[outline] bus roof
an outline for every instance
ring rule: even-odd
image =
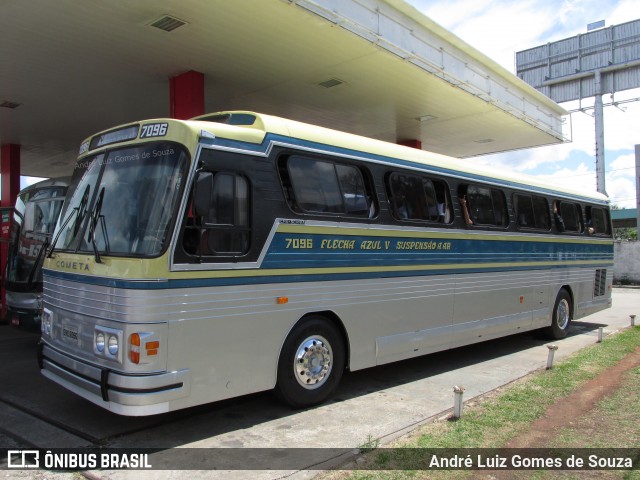
[[[43,180],[39,182],[29,185],[25,187],[19,192],[19,196],[23,195],[29,192],[48,187],[68,187],[70,182],[70,177],[61,177],[57,178],[54,178]]]
[[[595,191],[576,190],[529,175],[507,171],[476,164],[467,159],[460,159],[339,131],[273,116],[247,111],[224,111],[192,118],[189,122],[194,121],[205,122],[209,125],[200,124],[198,127],[214,133],[222,134],[218,128],[212,126],[210,122],[225,124],[233,129],[225,129],[225,135],[229,135],[236,129],[250,129],[262,131],[261,140],[268,134],[275,134],[339,148],[378,156],[394,158],[421,165],[493,179],[502,183],[526,185],[575,197],[589,198],[600,203],[609,201],[608,197]]]
[[[424,167],[441,172],[445,175],[458,175],[464,178],[476,178],[486,182],[526,190],[529,186],[534,190],[563,197],[586,199],[603,204],[609,204],[609,197],[595,191],[573,189],[529,175],[504,170],[476,164],[469,159],[460,159],[327,128],[265,114],[248,111],[221,111],[200,116],[187,120],[164,118],[147,119],[123,125],[100,132],[84,140],[80,149],[80,157],[113,144],[133,141],[139,136],[135,133],[121,140],[116,140],[101,146],[93,147],[96,138],[123,131],[128,131],[142,124],[169,122],[184,125],[182,140],[195,139],[207,134],[214,138],[221,138],[243,143],[262,144],[267,136],[271,135],[282,139],[289,138],[316,145],[321,149],[325,149],[347,156],[360,156],[370,162],[377,158],[380,162],[396,160],[407,166]]]

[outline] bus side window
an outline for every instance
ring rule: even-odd
[[[294,155],[281,161],[279,168],[285,198],[293,211],[297,213],[320,213],[337,214],[365,218],[371,218],[375,216],[376,210],[373,198],[373,190],[363,170],[357,166],[335,162],[330,159],[319,159]]]
[[[504,193],[501,190],[473,185],[469,185],[465,191],[464,186],[459,193],[461,204],[465,204],[468,209],[468,218],[465,214],[465,222],[469,224],[504,227],[508,226],[508,215]]]
[[[554,211],[556,212],[556,219],[558,223],[562,222],[562,226],[559,225],[559,229],[562,228],[567,232],[576,233],[583,233],[583,222],[581,212],[580,205],[576,203],[561,201],[555,201]]]
[[[516,214],[516,222],[520,227],[531,228],[535,227],[533,208],[531,197],[527,195],[514,194],[514,207]]]
[[[431,220],[435,221],[437,218],[437,212],[432,183],[416,175],[403,174],[394,172],[389,175],[387,181],[391,196],[393,209],[392,210],[397,218],[401,220]]]
[[[549,207],[547,199],[544,197],[534,195],[532,198],[532,202],[535,221],[536,228],[546,231],[549,231],[551,227],[549,217]]]
[[[560,232],[561,231],[572,233],[582,233],[584,228],[584,223],[582,219],[582,210],[579,204],[571,202],[559,201],[554,201],[554,211],[556,218],[556,223]]]
[[[453,215],[452,214],[452,208],[448,185],[445,182],[434,180],[433,183],[435,189],[438,213],[438,221],[441,223],[447,224],[451,223]]]
[[[610,236],[611,232],[608,210],[600,207],[586,206],[587,225],[589,226],[590,234]]]
[[[387,176],[386,185],[394,216],[400,220],[425,221],[444,223],[450,223],[451,219],[450,202],[447,185],[443,182],[427,178],[417,175],[394,172]]]
[[[182,239],[182,245],[185,252],[190,255],[195,255],[199,253],[200,235],[200,229],[196,226],[195,217],[193,210],[192,202],[190,202],[188,207]]]
[[[553,204],[553,208],[554,218],[556,225],[557,230],[560,232],[564,232],[566,229],[564,222],[564,220],[560,211],[560,202],[554,199]]]
[[[550,227],[549,220],[547,200],[543,197],[533,195],[521,194],[514,194],[513,199],[516,216],[516,223],[522,228],[543,230],[548,231]]]
[[[199,185],[200,193],[195,188],[192,203],[188,208],[194,211],[195,217],[187,217],[182,239],[183,250],[188,254],[208,257],[224,257],[244,255],[249,251],[251,227],[250,222],[250,192],[248,180],[244,177],[235,173],[223,172],[203,172],[197,182],[205,184],[206,188]]]

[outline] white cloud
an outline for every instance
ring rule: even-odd
[[[544,165],[551,164],[552,166],[559,165],[571,155],[572,147],[568,144],[563,144],[552,146],[540,147],[532,149],[488,155],[480,157],[475,157],[473,160],[485,165],[528,173]]]
[[[607,167],[606,182],[606,188],[607,192],[611,198],[612,203],[625,208],[635,208],[636,204],[635,195],[636,195],[635,176],[635,153],[621,155],[611,159]]]
[[[542,178],[556,184],[569,188],[580,190],[588,190],[592,191],[596,189],[596,182],[594,170],[591,166],[581,163],[577,167],[572,169],[566,168],[559,169],[552,174],[538,175],[539,178]]]
[[[614,25],[619,24],[638,19],[639,15],[638,5],[637,0],[625,0],[618,2],[613,11],[609,16],[607,20],[609,25]]]
[[[615,176],[634,177],[635,165],[635,154],[624,154],[626,155],[621,155],[611,161],[607,169],[610,175]]]
[[[513,72],[515,51],[529,48],[538,44],[538,37],[541,32],[541,25],[547,24],[550,18],[554,18],[557,9],[540,2],[527,1],[517,2],[483,0],[479,1],[461,0],[453,2],[445,1],[435,2],[409,1],[414,4],[426,15],[452,32],[465,41],[509,70]]]
[[[600,0],[524,0],[520,1],[508,0],[441,0],[437,1],[425,0],[407,0],[426,15],[508,69],[513,71],[513,60],[515,52],[586,32],[587,24],[604,19],[607,25],[623,23],[637,18],[637,0],[623,0],[604,2]]]
[[[635,185],[632,179],[618,177],[613,179],[607,176],[606,189],[611,201],[612,205],[616,205],[622,208],[636,208],[635,193]]]
[[[611,150],[632,149],[636,143],[640,143],[640,133],[637,126],[640,125],[640,102],[636,102],[623,104],[619,105],[626,111],[623,111],[613,106],[604,108],[605,148]],[[640,95],[640,90],[630,90],[628,94]],[[617,98],[623,95],[616,95]]]

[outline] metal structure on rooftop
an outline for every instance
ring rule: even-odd
[[[640,19],[622,24],[604,28],[604,22],[596,22],[588,33],[553,42],[516,53],[516,73],[523,80],[558,103],[594,97],[596,158],[596,167],[598,191],[606,194],[605,180],[603,94],[610,94],[640,87]],[[619,105],[613,100],[610,105]]]

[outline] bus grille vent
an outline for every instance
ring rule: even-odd
[[[606,273],[607,273],[606,269],[597,269],[595,273],[594,293],[594,297],[603,296],[606,290]]]

